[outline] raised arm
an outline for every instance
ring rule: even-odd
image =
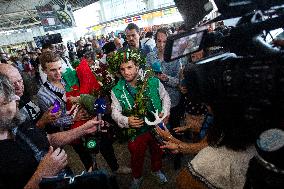
[[[86,123],[79,127],[67,131],[59,132],[51,134],[48,135],[49,143],[50,141],[51,146],[56,147],[60,147],[65,145],[83,136],[94,132],[97,130],[97,125],[100,124],[98,123],[103,124],[103,121],[97,121],[97,118],[95,118],[86,122]]]

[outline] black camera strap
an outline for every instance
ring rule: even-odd
[[[12,132],[14,135],[15,136],[19,136],[25,143],[26,141],[26,143],[34,153],[34,156],[38,163],[39,162],[40,162],[46,153],[42,150],[39,149],[25,134],[18,129],[18,127],[17,127],[13,129]]]

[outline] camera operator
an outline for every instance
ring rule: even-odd
[[[35,127],[33,123],[26,120],[21,113],[17,110],[16,103],[17,97],[14,92],[14,88],[11,84],[6,76],[0,74],[0,137],[1,143],[0,168],[1,166],[0,175],[0,188],[11,188],[15,189],[20,188],[38,188],[41,180],[44,177],[56,176],[67,164],[67,156],[64,150],[61,150],[60,147],[82,136],[96,131],[96,126],[100,122],[93,119],[89,121],[82,127],[68,131],[51,134],[47,134]]]
[[[84,53],[86,52],[85,45],[85,41],[83,39],[79,39],[81,40],[77,41],[77,45],[78,45],[76,49],[77,55],[77,56],[79,59],[83,58]]]
[[[213,124],[209,129],[206,139],[209,146],[201,150],[188,165],[177,177],[177,188],[243,188],[246,180],[246,175],[251,158],[257,156],[257,151],[254,145],[259,136],[264,130],[272,128],[279,128],[283,119],[283,64],[283,53],[265,42],[260,34],[265,30],[271,30],[283,26],[283,6],[275,7],[280,1],[240,1],[214,1],[218,6],[222,19],[242,16],[236,27],[225,36],[218,38],[215,34],[212,46],[206,43],[205,47],[210,47],[218,44],[236,54],[225,53],[216,55],[201,61],[196,65],[189,67],[186,77],[189,81],[187,85],[191,97],[195,100],[203,101],[211,107],[214,118]],[[189,23],[195,13],[191,7],[200,7],[201,12],[196,15],[201,18],[205,16],[205,0],[197,1],[191,1],[189,6],[182,1],[176,0],[176,4],[185,15],[185,20],[188,28],[192,28],[197,22]],[[168,135],[168,142],[161,148],[167,148],[179,153],[190,147]],[[171,37],[171,45],[167,52],[173,52],[173,44],[184,36]],[[279,172],[279,160],[270,164],[265,163],[269,167]],[[191,37],[198,33],[203,35],[198,29],[187,35]],[[272,158],[268,155],[263,162],[266,162]],[[194,52],[200,49],[200,44],[197,49],[190,49]],[[255,182],[255,174],[250,181]],[[266,141],[265,146],[271,143]],[[266,18],[270,14],[274,16]],[[189,149],[188,152],[196,149]],[[201,40],[205,38],[195,38]],[[273,163],[277,164],[271,167]]]
[[[68,56],[70,60],[70,62],[73,62],[74,61],[76,57],[75,46],[73,42],[71,41],[69,41],[67,42]]]

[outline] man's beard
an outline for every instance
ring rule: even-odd
[[[139,48],[139,44],[137,48],[137,44],[133,41],[130,41],[129,43],[129,47],[132,49],[133,49]]]
[[[15,114],[14,118],[10,119],[5,119],[5,118],[0,119],[0,129],[3,130],[11,130],[16,127],[17,127],[25,121],[26,117],[26,116],[18,111],[17,110],[16,116]]]

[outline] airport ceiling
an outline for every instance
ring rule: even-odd
[[[68,3],[72,5],[73,10],[76,10],[83,7],[98,1],[99,0],[0,0],[0,32],[2,31],[13,30],[32,27],[32,26],[40,24],[40,20],[37,14],[36,7],[37,6],[42,6],[48,4],[55,5],[55,4],[59,5],[63,5],[66,3]]]

